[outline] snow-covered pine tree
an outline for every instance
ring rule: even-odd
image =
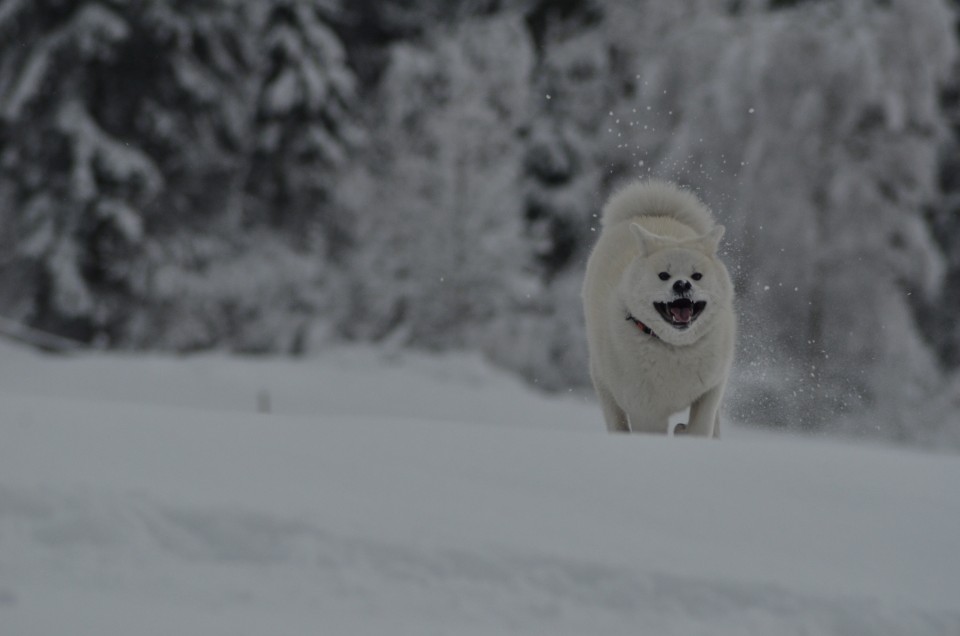
[[[345,50],[337,36],[328,25],[327,13],[335,13],[334,8],[309,0],[274,0],[251,5],[258,31],[258,49],[262,58],[255,119],[256,142],[247,179],[246,220],[253,225],[264,223],[288,235],[300,245],[332,254],[347,247],[350,222],[339,208],[330,204],[330,193],[336,183],[336,174],[362,136],[355,119],[355,78],[346,64]]]
[[[145,209],[155,201],[164,184],[164,176],[155,159],[117,128],[98,116],[103,104],[101,69],[123,62],[122,49],[133,37],[133,28],[124,16],[102,2],[0,2],[0,204],[3,208],[4,243],[11,249],[5,254],[0,283],[8,317],[79,340],[114,337],[120,327],[117,314],[130,292],[130,278],[138,275],[139,250],[143,247]]]
[[[940,154],[939,185],[943,193],[942,201],[931,210],[930,220],[934,236],[947,259],[946,279],[941,293],[935,297],[919,303],[919,316],[938,352],[941,360],[951,369],[960,368],[960,323],[955,318],[960,312],[960,256],[960,58],[955,62],[950,78],[941,92],[941,103],[951,130],[951,138],[944,146]],[[952,0],[957,27],[956,36],[960,47],[960,0]]]

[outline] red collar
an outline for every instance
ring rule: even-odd
[[[634,323],[641,332],[654,338],[659,338],[653,331],[652,329],[631,315],[628,314],[626,320]]]

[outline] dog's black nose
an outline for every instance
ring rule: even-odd
[[[692,286],[690,282],[682,279],[679,279],[674,282],[673,288],[674,292],[678,294],[683,294],[689,292]]]

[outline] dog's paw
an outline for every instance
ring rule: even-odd
[[[674,430],[674,436],[682,435],[686,435],[687,431],[687,424],[683,423],[678,423]]]

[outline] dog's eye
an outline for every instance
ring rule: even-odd
[[[691,277],[694,281],[698,281],[702,279],[702,274],[698,272],[694,272]]]
[[[659,275],[660,280],[666,281],[666,280],[670,279],[671,275],[667,272],[660,272]]]

